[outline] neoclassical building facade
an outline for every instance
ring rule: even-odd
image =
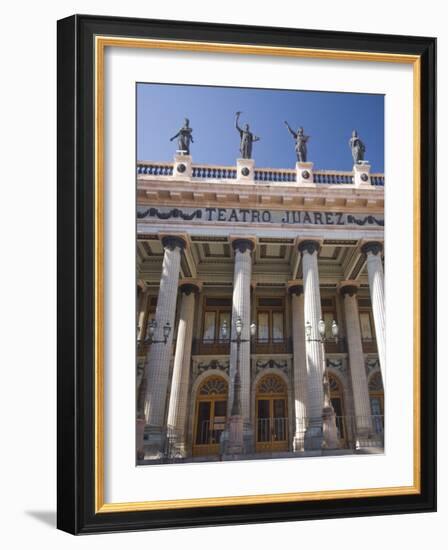
[[[351,172],[315,171],[311,162],[298,162],[295,169],[261,169],[250,159],[238,159],[236,167],[197,165],[189,155],[176,154],[172,163],[137,162],[137,324],[136,452],[138,463],[316,455],[330,453],[382,452],[384,437],[385,312],[383,270],[384,222],[384,175],[371,173],[368,162],[356,163]]]

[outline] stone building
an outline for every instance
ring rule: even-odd
[[[297,163],[295,169],[258,169],[252,159],[238,159],[236,166],[195,165],[190,155],[176,154],[172,163],[137,162],[137,463],[315,455],[383,451],[385,342],[383,272],[384,206],[384,175],[371,173],[367,161],[356,163],[351,172],[315,171],[312,163]]]

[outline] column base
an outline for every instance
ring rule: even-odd
[[[178,459],[186,458],[188,455],[188,451],[185,439],[182,434],[177,431],[168,428],[167,434],[166,453],[167,458]]]
[[[238,455],[238,456],[250,454],[254,452],[254,437],[252,425],[248,422],[243,421],[242,417],[231,417],[228,424],[228,428],[222,433],[220,443],[220,454],[226,459]]]
[[[145,428],[144,451],[144,459],[160,459],[166,457],[167,444],[166,429],[162,427],[158,426],[153,426],[147,425]]]
[[[294,452],[303,452],[305,449],[305,439],[306,433],[307,432],[304,431],[300,432],[296,432],[296,433],[293,438],[293,442],[292,446]]]
[[[310,450],[311,451],[321,450],[323,443],[323,431],[321,423],[320,425],[309,426],[305,433],[304,444],[304,450],[306,451]]]
[[[323,411],[323,449],[334,450],[340,447],[338,431],[336,423],[336,417],[334,411],[332,407],[325,407]]]
[[[138,418],[136,424],[136,455],[137,461],[143,460],[145,455],[144,448],[145,441],[144,440],[144,434],[146,422],[144,418]]]

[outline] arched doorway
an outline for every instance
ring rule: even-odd
[[[384,392],[381,374],[380,372],[375,372],[370,378],[368,386],[372,418],[372,422],[375,433],[382,434],[384,427]]]
[[[265,451],[284,451],[288,450],[288,407],[287,388],[285,383],[280,376],[271,374],[265,376],[258,382],[256,390],[256,451],[260,452]]]
[[[201,385],[197,393],[195,412],[195,417],[193,443],[193,456],[197,456],[219,454],[220,442],[221,433],[225,430],[228,392],[228,383],[222,378],[217,376],[213,376],[206,379]]]
[[[330,392],[330,398],[336,417],[336,423],[342,447],[347,444],[347,433],[344,402],[343,393],[343,389],[341,384],[337,377],[330,373],[328,376]]]

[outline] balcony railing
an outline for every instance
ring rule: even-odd
[[[251,343],[251,353],[260,354],[273,354],[292,353],[292,338],[273,338],[269,339],[259,338],[255,338]]]
[[[346,339],[343,337],[339,337],[337,343],[333,340],[328,340],[324,342],[325,352],[328,353],[346,353],[347,351]]]
[[[198,165],[192,165],[192,179],[197,180],[210,179],[227,181],[237,179],[237,168],[230,166]],[[254,171],[254,179],[255,183],[296,183],[296,169],[272,169],[256,168]],[[339,171],[317,170],[313,172],[313,181],[316,184],[331,185],[353,185],[354,181],[353,172]],[[139,162],[137,165],[137,175],[143,175],[167,177],[172,177],[174,172],[174,167],[172,163],[165,163]],[[385,183],[385,178],[383,174],[370,174],[370,182],[372,186],[383,187]]]
[[[256,354],[275,354],[292,353],[292,341],[289,337],[282,339],[256,339],[251,341],[251,353]],[[230,353],[230,340],[218,339],[194,339],[192,347],[193,354],[200,355],[226,355]]]
[[[375,338],[362,338],[362,342],[363,350],[364,353],[377,353],[378,349],[377,348],[377,343]]]
[[[194,339],[192,346],[192,353],[196,355],[228,355],[230,352],[230,339]]]

